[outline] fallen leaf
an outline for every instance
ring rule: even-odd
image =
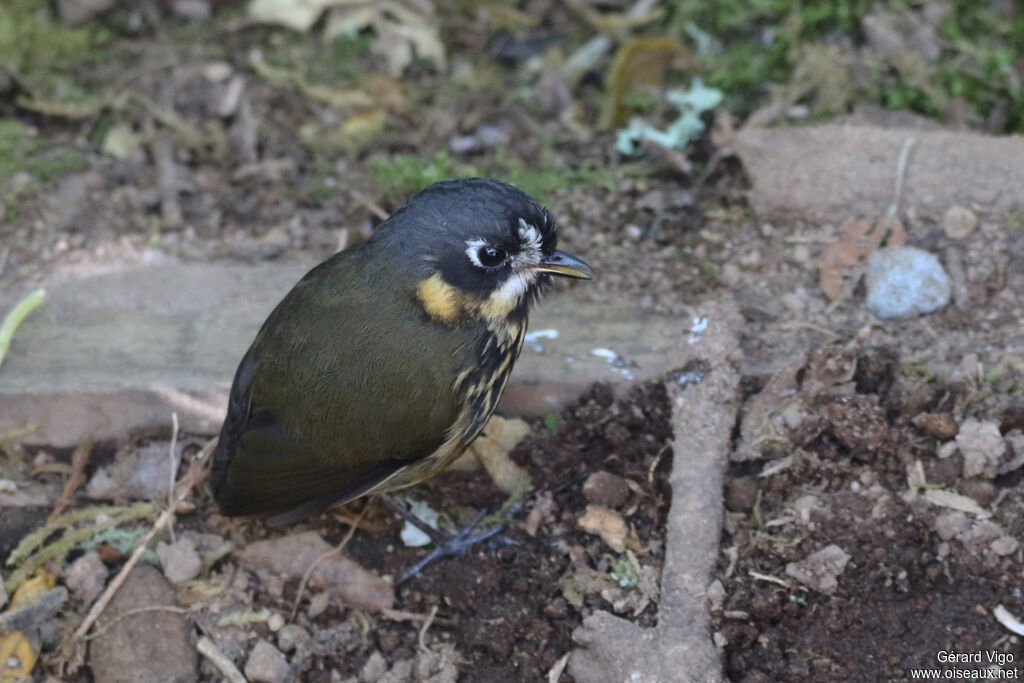
[[[339,35],[351,35],[365,28],[372,28],[378,37],[371,49],[386,60],[389,74],[398,77],[415,57],[433,60],[435,67],[443,72],[447,67],[446,51],[440,37],[438,23],[429,4],[418,4],[414,7],[397,0],[368,0],[360,3],[346,1],[345,6],[336,6],[329,12],[324,33],[325,39],[331,39]]]
[[[864,271],[864,259],[884,242],[888,246],[904,245],[906,238],[905,230],[900,222],[894,219],[882,218],[874,224],[863,218],[849,220],[841,227],[838,241],[824,247],[818,261],[820,285],[830,299],[834,301],[845,299],[850,295]]]
[[[13,594],[10,605],[12,608],[31,602],[41,595],[53,588],[56,584],[57,576],[45,570],[40,570],[33,578],[23,583]]]
[[[0,683],[13,683],[17,681],[24,680],[30,676],[36,660],[36,652],[26,635],[21,630],[15,630],[0,636]]]
[[[513,462],[509,455],[516,445],[532,431],[528,423],[520,419],[508,419],[494,415],[488,422],[481,436],[474,441],[470,448],[474,452],[497,486],[507,494],[523,490],[532,483],[529,474],[526,470]]]
[[[615,551],[620,553],[624,552],[626,545],[626,538],[628,531],[627,525],[619,513],[606,507],[597,505],[587,505],[585,514],[578,520],[578,524],[588,533],[599,535],[605,543]]]
[[[326,8],[342,4],[342,0],[252,0],[248,9],[249,17],[259,22],[277,24],[302,32],[308,31],[317,21]]]
[[[976,515],[980,517],[987,517],[991,515],[984,509],[972,498],[944,490],[930,489],[925,491],[924,495],[926,500],[935,505],[946,507]]]
[[[635,111],[626,104],[629,95],[661,83],[666,71],[670,66],[687,67],[694,65],[692,54],[688,47],[677,40],[665,37],[650,36],[627,40],[622,43],[615,55],[606,80],[606,92],[603,99],[598,124],[599,128],[606,129],[626,122]]]

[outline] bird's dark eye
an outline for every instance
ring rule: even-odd
[[[488,268],[496,267],[504,263],[507,257],[507,253],[502,249],[490,246],[483,246],[478,250],[477,254],[480,264]]]

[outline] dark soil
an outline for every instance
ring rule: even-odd
[[[462,681],[540,680],[572,646],[571,633],[593,609],[613,609],[599,594],[586,594],[576,607],[564,595],[563,583],[583,566],[607,572],[617,557],[599,537],[585,533],[577,523],[587,504],[582,485],[593,472],[608,472],[630,482],[630,492],[621,507],[644,550],[636,553],[640,562],[661,572],[664,526],[669,500],[666,476],[671,463],[669,408],[663,385],[654,383],[634,387],[627,396],[617,401],[608,387],[596,384],[577,406],[562,412],[555,433],[541,421],[535,424],[536,435],[520,444],[510,456],[529,470],[535,489],[515,510],[505,531],[462,556],[440,560],[399,586],[395,608],[424,615],[439,607],[431,633],[451,642],[465,658]],[[344,641],[344,653],[316,655],[304,663],[305,681],[327,680],[332,669],[344,676],[358,675],[369,656],[379,649],[391,663],[415,656],[421,624],[390,621],[371,614],[358,614],[335,605],[311,621],[301,610],[296,621],[318,641],[329,641],[331,631],[350,632],[351,623],[364,623],[361,638]],[[371,504],[366,523],[380,531],[357,531],[345,551],[362,565],[397,577],[427,552],[403,546],[398,536],[400,526],[385,507]],[[471,473],[451,472],[412,490],[409,494],[454,517],[469,518],[478,508],[496,509],[506,497],[483,470]],[[314,528],[330,542],[339,542],[346,531],[328,515],[269,535],[273,536]],[[298,586],[289,585],[276,597],[258,587],[253,610],[264,606],[288,612]],[[555,502],[547,519],[531,537],[524,522],[537,500],[549,493]],[[653,625],[657,615],[653,601],[637,618],[640,624]],[[261,536],[267,532],[261,524],[245,522],[246,533]],[[265,628],[253,630],[274,639]]]
[[[1024,496],[1013,479],[965,480],[959,455],[937,460],[934,428],[947,420],[912,420],[916,414],[949,415],[941,411],[969,399],[967,386],[901,377],[891,348],[881,347],[860,355],[853,390],[845,397],[823,397],[812,414],[820,427],[802,443],[793,444],[800,452],[791,470],[753,481],[749,475],[762,465],[733,464],[726,503],[732,507],[722,545],[735,551],[735,563],[724,554],[719,571],[728,596],[714,625],[727,640],[725,663],[727,676],[736,681],[813,680],[871,681],[908,679],[912,668],[950,668],[937,661],[940,651],[999,653],[1020,662],[1024,647],[993,618],[991,608],[1001,603],[1016,615],[1024,611],[1019,551],[1000,557],[989,546],[996,534],[1020,538],[1024,532]],[[1000,500],[992,521],[1003,531],[946,541],[936,532],[936,517],[945,511],[907,493],[907,471],[914,460],[923,460],[926,479],[970,496],[984,506]],[[786,565],[834,543],[851,555],[833,595],[808,590],[786,574]],[[787,587],[752,576],[751,571],[786,581]],[[847,411],[837,420],[836,405],[872,407]],[[807,507],[807,495],[812,502],[806,522],[794,510]],[[982,664],[960,663],[957,668],[983,668],[991,665],[987,658]],[[790,522],[771,527],[768,522],[789,516]]]

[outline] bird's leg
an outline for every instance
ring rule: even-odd
[[[435,547],[430,553],[411,567],[403,574],[398,583],[404,582],[435,561],[447,557],[463,554],[472,546],[493,536],[502,530],[505,524],[498,524],[476,535],[472,533],[488,513],[484,508],[472,518],[468,524],[451,536],[446,535],[430,526],[415,515],[404,505],[389,495],[381,493],[376,496],[401,517],[428,535],[432,540]]]

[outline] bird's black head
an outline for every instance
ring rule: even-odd
[[[491,179],[474,178],[439,182],[423,190],[378,228],[373,239],[400,253],[405,261],[414,263],[419,273],[417,295],[431,317],[451,322],[467,311],[495,321],[525,318],[529,305],[552,275],[590,279],[590,267],[577,258],[556,250],[557,235],[553,217],[528,195],[510,185]]]

